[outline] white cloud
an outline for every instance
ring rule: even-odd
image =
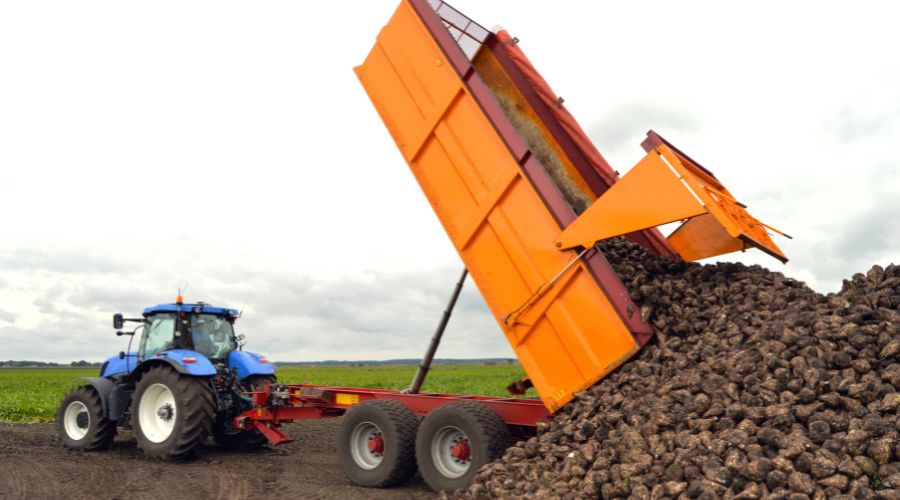
[[[127,338],[115,338],[110,316],[117,311],[134,318],[147,306],[174,301],[177,282],[165,269],[182,269],[181,279],[189,282],[185,295],[186,299],[243,309],[243,315],[237,324],[238,331],[247,334],[248,349],[257,350],[276,360],[374,359],[418,357],[425,350],[460,270],[451,266],[409,271],[364,270],[354,275],[323,278],[291,270],[255,269],[211,260],[195,262],[175,252],[156,252],[152,264],[139,258],[123,261],[122,271],[98,273],[80,263],[94,259],[87,251],[67,253],[66,262],[74,269],[85,269],[82,273],[58,272],[58,262],[51,260],[30,261],[10,275],[17,288],[0,290],[0,297],[22,310],[30,321],[0,327],[0,338],[4,338],[4,358],[67,361],[74,359],[102,359],[126,348]],[[439,352],[445,357],[511,356],[511,352],[471,281],[465,287],[446,335],[448,340]],[[19,317],[0,308],[0,321],[13,322]],[[28,255],[37,250],[23,246],[9,253]]]
[[[647,99],[612,103],[611,109],[603,110],[603,115],[591,124],[587,132],[595,142],[597,147],[603,151],[617,153],[622,153],[624,149],[632,149],[643,141],[650,126],[657,130],[665,130],[667,134],[698,134],[703,130],[705,116],[697,112],[691,107],[681,103],[653,102]]]
[[[274,2],[256,6],[237,2],[59,3],[9,2],[0,5],[0,203],[0,339],[7,357],[67,360],[108,356],[124,347],[109,326],[109,315],[171,300],[177,286],[189,281],[188,297],[247,309],[241,323],[253,347],[280,359],[360,358],[414,356],[423,351],[456,276],[459,260],[350,68],[360,63],[398,2]],[[769,2],[743,7],[722,3],[608,3],[460,0],[454,5],[488,27],[499,21],[522,41],[522,47],[594,139],[614,168],[623,172],[640,159],[642,133],[652,127],[716,173],[757,217],[794,235],[794,241],[778,240],[793,261],[783,267],[759,253],[726,257],[775,267],[824,291],[836,290],[842,276],[900,259],[896,222],[900,217],[900,154],[896,153],[900,73],[892,49],[900,45],[891,3],[819,3],[815,6]],[[450,328],[439,356],[503,356],[512,353],[471,285]]]
[[[16,315],[7,311],[0,309],[0,321],[4,321],[10,323],[14,323],[16,318]]]

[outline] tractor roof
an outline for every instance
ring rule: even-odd
[[[146,308],[143,313],[145,317],[153,314],[165,312],[188,312],[228,316],[238,316],[239,312],[235,309],[224,308],[211,306],[203,303],[193,304],[174,304],[162,304]]]

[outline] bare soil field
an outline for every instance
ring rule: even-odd
[[[361,488],[351,485],[344,475],[337,460],[335,439],[340,419],[296,422],[282,427],[295,441],[282,447],[251,453],[230,452],[216,446],[210,439],[195,461],[171,463],[145,458],[136,445],[130,431],[120,431],[110,449],[101,452],[79,453],[64,449],[58,440],[54,424],[0,424],[0,498],[111,498],[145,499],[175,498],[234,499],[253,497],[276,498],[371,499],[436,498],[418,476],[404,486],[385,490]]]

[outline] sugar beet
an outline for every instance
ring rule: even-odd
[[[536,437],[511,447],[501,459],[481,469],[473,485],[458,496],[694,498],[822,498],[834,496],[885,498],[900,492],[900,419],[900,266],[877,267],[844,281],[841,292],[822,296],[797,281],[758,266],[727,263],[699,265],[659,257],[618,238],[598,245],[659,335],[639,355],[560,410]]]

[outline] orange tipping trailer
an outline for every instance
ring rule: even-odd
[[[355,71],[545,405],[552,413],[633,356],[654,334],[608,262],[594,246],[600,240],[622,235],[658,254],[693,260],[756,247],[785,262],[786,257],[770,238],[765,225],[753,218],[714,175],[652,131],[643,145],[648,155],[620,180],[521,51],[516,40],[504,32],[492,33],[446,4],[436,0],[403,0],[362,65]],[[683,224],[667,239],[654,227],[680,220]]]
[[[753,218],[711,172],[651,131],[642,145],[648,155],[620,179],[507,32],[492,33],[438,0],[403,0],[356,73],[466,266],[410,387],[404,391],[295,384],[268,384],[247,395],[252,407],[233,418],[235,430],[258,430],[273,446],[291,441],[279,428],[290,421],[343,416],[336,442],[339,463],[352,484],[381,488],[403,483],[417,472],[433,490],[451,491],[469,486],[480,467],[500,457],[512,439],[532,437],[556,410],[630,358],[654,335],[596,243],[620,235],[659,255],[692,260],[755,247],[779,259],[787,260],[765,229],[779,232]],[[519,394],[533,384],[542,400],[418,392],[467,275],[471,275],[529,376],[507,388]],[[682,223],[667,239],[655,227],[670,221]]]

